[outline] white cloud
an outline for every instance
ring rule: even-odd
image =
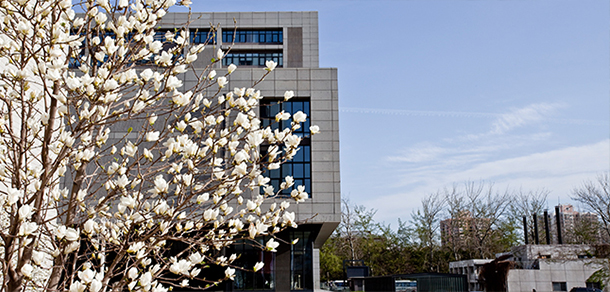
[[[429,143],[423,143],[410,148],[405,150],[401,155],[397,156],[391,156],[386,159],[392,161],[396,161],[414,163],[418,163],[428,161],[436,160],[442,155],[447,153],[447,149],[440,147],[432,145]]]
[[[610,170],[610,138],[596,143],[558,149],[515,157],[471,164],[462,164],[456,163],[452,168],[447,161],[433,165],[423,165],[415,169],[411,168],[401,174],[402,186],[399,191],[391,192],[384,196],[377,196],[366,201],[364,205],[370,208],[379,209],[375,220],[393,222],[397,217],[408,221],[411,211],[419,207],[422,198],[438,190],[456,183],[482,180],[493,183],[500,189],[507,187],[514,189],[521,187],[527,190],[532,190],[545,188],[551,191],[549,198],[549,206],[555,205],[559,199],[563,202],[569,201],[572,190],[581,185],[583,181],[595,178],[598,173]],[[458,155],[454,160],[465,158]]]
[[[367,110],[359,109],[353,112],[383,114],[416,115],[461,118],[492,118],[487,120],[488,129],[478,133],[459,131],[462,133],[436,141],[421,142],[383,159],[383,166],[387,174],[377,189],[381,195],[359,199],[367,208],[379,209],[375,219],[379,221],[395,222],[397,217],[407,221],[410,217],[411,211],[419,207],[422,198],[452,184],[481,180],[493,183],[499,188],[504,188],[532,190],[545,188],[551,191],[549,198],[551,206],[557,203],[556,198],[568,203],[571,191],[585,180],[595,178],[598,173],[610,169],[610,139],[586,145],[549,149],[564,139],[556,140],[563,133],[562,129],[549,125],[555,123],[580,124],[575,120],[557,119],[556,111],[566,105],[559,103],[539,103],[509,110],[503,114],[406,111],[394,110]]]
[[[390,115],[413,116],[422,116],[443,117],[466,118],[493,118],[499,115],[495,113],[471,112],[447,111],[434,111],[412,110],[389,109],[369,108],[363,108],[341,107],[339,112],[344,112],[364,114],[375,114]]]
[[[558,104],[538,103],[540,104],[533,104],[522,108],[514,109],[510,112],[499,116],[492,126],[492,133],[499,134],[509,131],[515,128],[524,126],[528,124],[535,123],[543,120],[562,105]]]
[[[454,180],[461,180],[482,177],[486,179],[501,179],[507,177],[534,177],[557,176],[567,175],[576,173],[607,170],[609,166],[608,161],[610,161],[610,140],[606,140],[593,144],[571,147],[539,153],[530,154],[525,156],[482,163],[466,171],[461,172],[452,176]]]

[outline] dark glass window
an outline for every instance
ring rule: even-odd
[[[195,44],[202,44],[207,42],[210,44],[215,44],[216,42],[216,34],[214,31],[198,30],[191,30],[190,33],[190,43]]]
[[[305,100],[293,99],[286,102],[281,102],[269,100],[262,100],[260,108],[260,117],[262,121],[262,126],[265,127],[270,126],[274,129],[283,129],[291,126],[292,119],[278,122],[275,121],[275,115],[282,111],[282,110],[292,115],[300,110],[307,115],[308,119],[303,123],[301,123],[301,128],[294,131],[295,134],[304,137],[308,137],[310,133],[309,131],[310,123],[310,100]]]
[[[553,291],[567,291],[567,287],[566,282],[552,282]]]
[[[216,44],[216,35],[215,31],[210,31],[206,29],[193,29],[189,31],[189,42],[192,44],[201,44],[205,43],[209,41],[209,44]],[[175,37],[179,36],[181,32],[176,32],[169,30],[155,30],[154,40],[159,41],[164,43],[168,40],[165,38],[165,34],[169,31],[174,33]]]
[[[79,58],[70,57],[68,67],[71,69],[79,68],[81,66],[81,62]]]
[[[257,262],[263,262],[264,264],[263,268],[259,271],[255,272],[236,269],[236,275],[233,284],[234,291],[249,290],[255,290],[259,291],[264,290],[274,290],[275,286],[275,281],[274,277],[275,273],[275,253],[264,251],[259,247],[251,245],[254,243],[247,241],[240,241],[233,245],[234,252],[241,256],[234,262],[238,266],[243,267],[251,270]],[[269,238],[256,238],[259,243],[264,246],[266,242]]]
[[[165,35],[167,31],[163,31],[159,30],[157,31],[155,31],[154,40],[156,41],[165,42],[166,40]]]
[[[227,66],[233,64],[240,66],[251,66],[266,67],[265,62],[268,60],[272,60],[276,62],[278,67],[283,67],[283,52],[229,52],[222,60],[222,65]]]
[[[311,231],[291,231],[290,240],[298,239],[297,243],[291,246],[291,290],[313,290],[313,273],[312,269],[313,237]]]
[[[223,43],[233,43],[233,41],[236,43],[274,43],[278,44],[283,42],[283,29],[274,29],[272,30],[239,30],[235,31],[231,30],[223,31],[222,35]]]
[[[294,179],[294,186],[282,191],[279,195],[282,197],[290,197],[291,191],[300,185],[303,185],[310,198],[312,197],[311,186],[311,152],[310,133],[309,129],[310,125],[310,100],[305,100],[293,99],[293,100],[282,102],[275,100],[262,100],[260,107],[260,116],[263,128],[269,126],[273,129],[283,129],[291,126],[292,119],[278,122],[275,121],[275,115],[283,110],[291,114],[291,117],[295,112],[301,111],[307,115],[307,120],[301,124],[301,128],[297,129],[293,133],[302,137],[301,143],[299,147],[300,149],[292,159],[283,163],[279,169],[269,170],[265,171],[265,176],[270,178],[270,183],[276,191],[280,189],[280,185],[286,176],[292,176]],[[263,152],[267,149],[262,148]]]

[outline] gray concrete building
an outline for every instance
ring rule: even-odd
[[[449,263],[449,272],[452,274],[461,274],[467,276],[468,288],[470,292],[480,291],[484,291],[484,287],[482,287],[479,277],[480,272],[482,266],[494,260],[490,259],[468,259],[470,260],[455,261]]]
[[[523,245],[511,248],[511,252],[496,255],[500,256],[511,256],[507,259],[511,264],[507,274],[506,283],[507,292],[532,292],[570,291],[574,288],[601,288],[600,278],[592,276],[597,272],[608,266],[608,259],[595,257],[596,252],[594,246],[584,245],[560,244],[562,245]],[[469,291],[484,291],[483,285],[480,274],[482,266],[494,260],[490,259],[471,259],[449,263],[450,273],[467,275],[469,283]]]
[[[227,88],[249,87],[264,74],[265,60],[275,60],[279,65],[262,83],[256,86],[264,97],[259,112],[264,125],[265,119],[274,117],[276,113],[282,110],[292,113],[300,110],[308,114],[309,120],[301,130],[303,138],[301,150],[294,160],[288,162],[279,169],[267,173],[277,190],[282,178],[288,175],[294,176],[295,185],[304,184],[310,197],[303,203],[291,205],[298,219],[306,222],[297,228],[285,231],[281,236],[288,241],[299,238],[298,244],[292,245],[282,244],[277,253],[269,254],[243,246],[242,262],[263,260],[266,264],[263,273],[239,272],[234,281],[221,288],[230,291],[252,290],[259,291],[312,291],[319,288],[319,249],[340,222],[341,203],[340,196],[339,146],[337,68],[320,68],[318,60],[318,12],[235,12],[231,13],[193,13],[190,17],[191,41],[203,42],[210,37],[215,45],[206,47],[194,65],[203,69],[215,55],[216,48],[220,48],[227,53],[223,60],[214,65],[220,74],[231,62],[239,67],[230,77]],[[163,19],[158,28],[160,34],[165,31],[184,26],[188,19],[188,13],[168,13]],[[294,90],[294,98],[287,102],[279,104],[286,90]],[[193,74],[183,74],[185,87],[190,87],[195,81]],[[309,125],[319,125],[320,133],[314,136],[309,136]],[[210,23],[218,26],[215,36],[209,34]]]
[[[507,278],[508,292],[514,292],[523,291],[527,292],[535,290],[538,291],[569,291],[576,287],[591,287],[600,288],[602,283],[597,282],[598,279],[592,279],[591,276],[597,271],[608,265],[608,259],[595,257],[596,252],[593,246],[587,245],[581,245],[563,244],[561,245],[525,245],[516,247],[511,250],[513,258],[517,264],[515,268],[510,270]]]

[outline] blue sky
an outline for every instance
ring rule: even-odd
[[[594,179],[599,172],[610,171],[610,1],[405,1],[396,0],[380,1],[335,0],[315,1],[193,1],[193,11],[319,11],[320,67],[338,67],[339,77],[342,193],[354,203],[377,209],[376,220],[394,224],[397,218],[408,220],[412,211],[419,207],[421,198],[454,183],[484,180],[502,188],[533,190],[545,188],[550,191],[549,204],[570,203],[570,192],[585,180]]]

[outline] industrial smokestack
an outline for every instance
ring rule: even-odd
[[[524,235],[525,245],[527,245],[529,244],[528,237],[528,232],[527,221],[527,217],[525,216],[523,216],[523,225]]]
[[[545,228],[546,240],[546,244],[551,244],[550,234],[549,221],[548,212],[546,209],[544,212],[544,220]]]
[[[535,240],[535,244],[539,245],[539,236],[538,227],[537,214],[533,214],[534,226]]]
[[[559,206],[556,206],[555,209],[556,220],[557,230],[558,244],[563,244],[562,237],[562,231],[560,213]]]

